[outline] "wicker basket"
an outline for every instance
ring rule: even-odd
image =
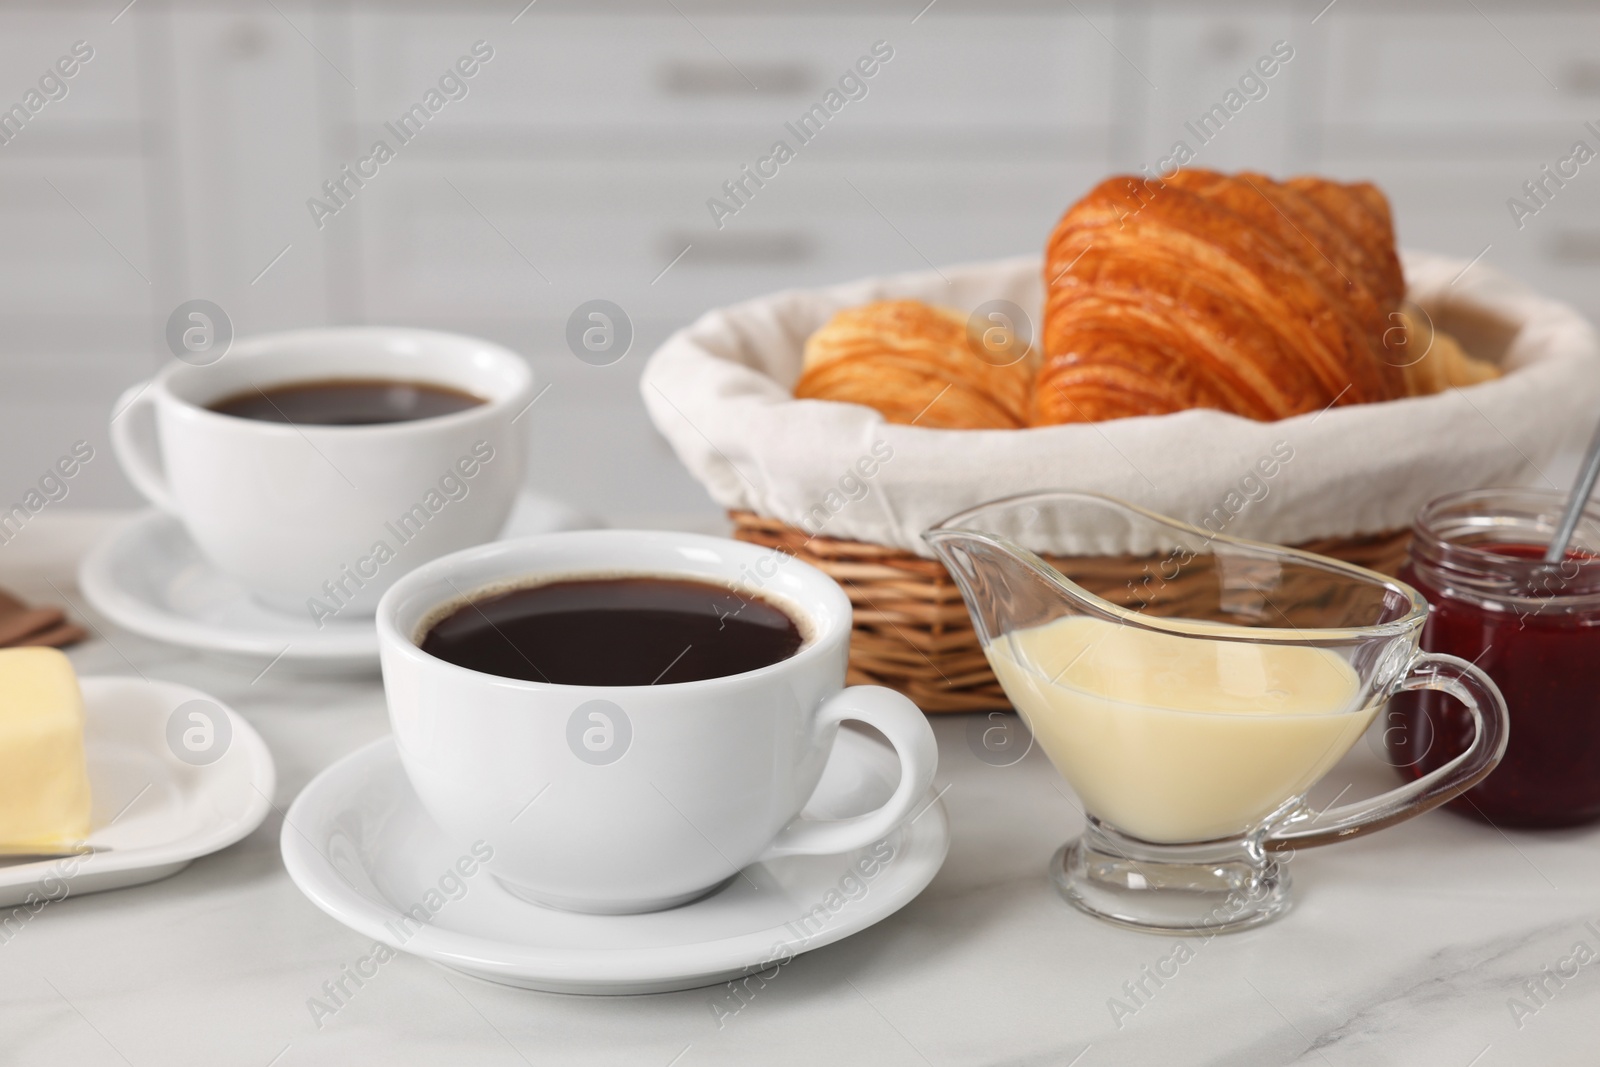
[[[959,591],[939,561],[868,543],[811,536],[797,528],[747,511],[730,512],[736,538],[785,551],[823,570],[842,585],[855,607],[848,680],[852,684],[881,684],[904,693],[926,712],[965,712],[1007,709],[1011,706],[986,662]],[[1409,528],[1370,536],[1314,540],[1298,547],[1394,576],[1404,561],[1410,538]],[[1094,561],[1091,574],[1078,559],[1071,577],[1092,589],[1101,581],[1116,584],[1139,575],[1146,562],[1130,557],[1110,557]],[[1182,575],[1172,585],[1182,586]]]

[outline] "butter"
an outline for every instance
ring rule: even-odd
[[[54,648],[28,647],[0,650],[0,848],[51,846],[84,841],[90,832],[91,801],[84,746],[84,708],[77,680],[68,657]]]

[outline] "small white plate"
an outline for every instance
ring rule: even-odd
[[[562,993],[635,994],[694,988],[759,971],[771,973],[775,961],[832,943],[877,923],[910,902],[937,874],[949,847],[949,823],[936,795],[879,847],[841,855],[791,857],[750,866],[710,896],[668,911],[620,916],[574,914],[527,903],[512,895],[474,860],[469,846],[453,842],[422,811],[389,738],[355,752],[324,771],[303,790],[288,812],[281,836],[283,859],[293,881],[323,911],[367,937],[468,974],[507,985]],[[844,729],[806,814],[834,818],[871,811],[886,801],[898,779],[898,761],[885,745],[851,729]],[[404,917],[420,907],[428,925]]]
[[[268,811],[275,784],[275,767],[264,741],[240,715],[200,691],[173,683],[112,676],[80,678],[86,713],[85,744],[93,807],[89,845],[106,850],[83,856],[0,865],[0,907],[39,906],[38,902],[145,883],[174,874],[194,859],[231,845],[258,827]],[[176,709],[197,702],[182,715],[184,728],[210,729],[209,740],[222,754],[207,764],[192,763],[178,757],[169,743],[169,723]],[[200,748],[208,734],[192,734],[191,743]],[[206,715],[210,725],[187,717],[191,711]]]
[[[108,619],[127,630],[168,643],[239,657],[257,666],[280,662],[289,668],[314,673],[366,672],[377,669],[378,639],[373,619],[330,619],[320,628],[308,615],[280,612],[258,604],[238,582],[216,570],[204,559],[178,519],[161,511],[148,510],[118,527],[86,555],[79,569],[79,587],[90,604]],[[541,532],[585,528],[595,523],[566,505],[538,494],[522,493],[501,538]]]

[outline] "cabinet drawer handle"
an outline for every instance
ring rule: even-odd
[[[1600,96],[1600,62],[1586,59],[1574,59],[1563,66],[1557,75],[1557,81],[1562,92],[1568,95],[1589,98]]]
[[[814,251],[814,243],[809,235],[801,231],[773,231],[740,233],[729,231],[710,236],[685,232],[668,232],[658,241],[658,248],[668,257],[677,255],[688,245],[693,245],[693,251],[684,258],[680,268],[693,266],[710,267],[734,265],[768,265],[797,263],[808,259]]]
[[[664,94],[671,96],[692,97],[739,96],[756,92],[791,95],[805,92],[817,85],[817,80],[806,65],[794,62],[741,62],[737,69],[725,61],[667,60],[657,68],[656,82]]]
[[[1549,257],[1557,262],[1580,265],[1591,265],[1600,263],[1600,229],[1563,228],[1554,232],[1548,246]]]

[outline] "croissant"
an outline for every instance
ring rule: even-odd
[[[1424,313],[1420,321],[1416,313],[1421,309],[1413,308],[1396,312],[1401,330],[1391,329],[1386,339],[1392,360],[1399,365],[1405,382],[1407,395],[1418,396],[1436,393],[1452,387],[1463,387],[1500,377],[1500,369],[1493,364],[1468,355],[1454,338],[1433,326]]]
[[[1332,406],[1408,396],[1405,374],[1387,355],[1384,334],[1405,293],[1387,200],[1373,185],[1301,177],[1281,183],[1259,174],[1185,170],[1160,180],[1126,175],[1104,181],[1064,214],[1048,243],[1041,359],[1030,416],[1034,424],[1095,421],[1208,407],[1259,420],[1275,420]]]
[[[806,341],[802,373],[793,390],[794,397],[862,404],[879,410],[889,422],[950,429],[1010,429],[1028,426],[1028,408],[1034,370],[1030,352],[1004,327],[992,327],[987,335],[972,336],[965,314],[911,300],[881,301],[841,311]]]

